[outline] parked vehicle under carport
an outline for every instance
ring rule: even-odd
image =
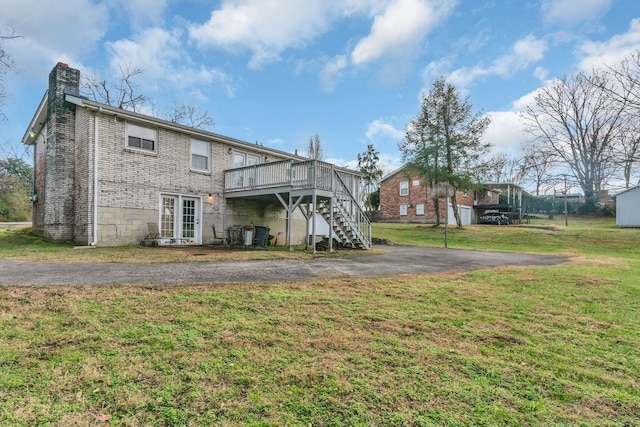
[[[486,213],[479,217],[479,224],[507,225],[511,222],[509,217],[505,215],[498,212],[489,212],[491,213]]]

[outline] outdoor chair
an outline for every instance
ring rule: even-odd
[[[212,225],[213,236],[213,240],[211,244],[212,246],[216,246],[220,245],[220,246],[224,245],[228,245],[227,240],[224,236],[218,236],[216,230],[215,225]]]
[[[140,242],[140,246],[145,246],[149,245],[155,248],[159,244],[158,240],[160,239],[160,234],[159,229],[157,223],[153,222],[147,222],[148,229],[148,233],[144,237],[144,239]]]

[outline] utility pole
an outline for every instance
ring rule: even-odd
[[[568,217],[567,198],[567,190],[566,175],[564,175],[564,210],[565,222],[565,226],[568,227]]]
[[[444,198],[445,202],[445,207],[446,211],[445,218],[446,216],[445,225],[445,248],[448,248],[448,226],[449,216],[448,212],[449,208],[449,201],[451,197],[455,197],[455,189],[452,185],[447,182],[438,182],[431,190],[431,198]]]
[[[567,184],[567,174],[562,174],[562,175],[564,179],[564,188],[563,192],[564,198],[564,210],[565,226],[568,227],[568,217],[567,196],[567,191],[568,193]]]

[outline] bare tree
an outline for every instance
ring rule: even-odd
[[[551,173],[557,164],[557,160],[553,153],[546,150],[544,146],[539,146],[532,144],[526,147],[524,151],[523,168],[524,176],[532,181],[535,186],[535,195],[540,195],[540,191],[543,185],[551,183],[552,179]]]
[[[490,158],[487,162],[487,168],[484,174],[485,179],[491,181],[498,182],[502,182],[504,179],[504,172],[507,164],[510,158],[504,153],[500,153]]]
[[[636,52],[630,55],[615,65],[606,67],[607,74],[613,77],[614,84],[606,86],[603,89],[608,91],[615,99],[622,103],[628,104],[636,109],[640,109],[640,50],[636,50]]]
[[[323,155],[319,135],[316,134],[315,136],[310,138],[308,142],[307,155],[308,158],[316,160],[322,160]]]
[[[525,174],[524,159],[501,153],[488,160],[487,173],[486,175],[488,179],[497,182],[505,182],[520,185],[524,182]]]
[[[167,114],[167,119],[172,122],[181,124],[195,128],[204,129],[215,126],[215,122],[208,112],[209,111],[203,111],[199,108],[191,105],[181,104],[180,105],[174,102],[172,111]]]
[[[640,129],[636,124],[640,118],[640,49],[633,53],[615,65],[607,67],[607,72],[612,78],[615,84],[605,87],[614,98],[622,105],[627,105],[626,113],[618,143],[615,148],[617,161],[625,183],[625,188],[629,188],[634,168],[640,161]]]
[[[92,76],[82,80],[81,89],[85,95],[92,99],[107,105],[135,112],[139,112],[148,100],[146,96],[137,92],[137,86],[135,82],[136,77],[142,74],[143,69],[139,67],[132,67],[129,65],[119,65],[120,76],[110,81],[98,79],[95,74]]]
[[[568,165],[572,173],[582,189],[586,199],[593,201],[613,174],[614,156],[614,148],[628,103],[620,102],[611,96],[612,84],[606,72],[595,70],[589,74],[580,73],[567,78],[553,81],[539,90],[532,105],[528,106],[522,116],[527,124],[527,131],[534,136],[536,141]]]
[[[631,119],[627,121],[627,126],[620,132],[619,141],[615,148],[615,154],[622,173],[623,178],[625,182],[625,188],[629,188],[631,184],[631,180],[637,164],[640,163],[640,129],[635,124],[635,120]]]
[[[0,107],[1,108],[4,104],[4,100],[7,96],[6,90],[4,84],[4,77],[7,71],[14,69],[15,63],[9,55],[4,48],[4,42],[12,40],[19,38],[20,36],[15,34],[15,30],[11,30],[11,32],[7,34],[0,33]],[[5,120],[6,116],[4,114],[0,108],[0,110],[0,120]]]
[[[151,102],[152,115],[157,117],[163,115],[158,113],[152,101],[146,96],[138,92],[138,87],[135,81],[143,72],[143,68],[137,67],[125,66],[119,65],[120,77],[114,77],[111,81],[101,80],[95,75],[82,80],[81,87],[83,94],[89,98],[107,105],[135,112],[140,112],[147,102]],[[192,105],[174,103],[172,108],[163,117],[172,122],[200,129],[206,129],[214,126],[215,122],[208,112]]]

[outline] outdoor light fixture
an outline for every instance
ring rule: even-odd
[[[213,204],[214,198],[213,194],[209,193],[208,192],[206,199],[207,203],[211,204],[212,202]]]
[[[228,154],[232,154],[232,150],[233,151],[231,147],[229,147],[228,150]]]
[[[29,133],[29,137],[31,138],[35,138],[36,137],[36,133],[34,129],[32,127]]]

